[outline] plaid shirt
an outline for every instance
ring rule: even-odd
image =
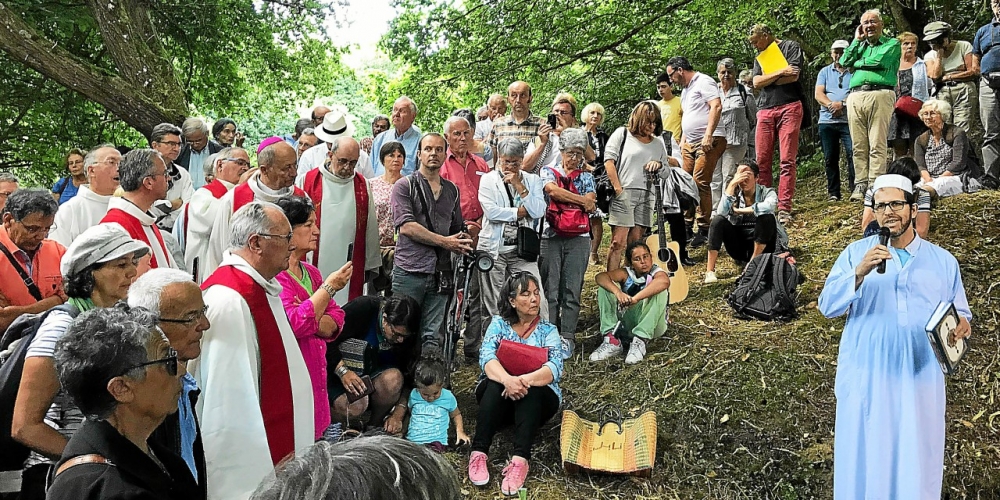
[[[521,123],[516,123],[511,115],[498,118],[494,120],[492,130],[489,136],[488,143],[494,152],[496,152],[499,141],[505,138],[512,137],[519,139],[526,146],[534,140],[542,123],[542,118],[535,116],[529,112],[528,117]]]

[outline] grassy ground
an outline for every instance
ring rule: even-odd
[[[720,258],[719,283],[703,286],[704,248],[692,253],[700,265],[687,269],[692,285],[688,300],[671,308],[669,329],[665,338],[649,343],[647,360],[629,368],[621,360],[593,365],[585,358],[598,345],[595,267],[589,268],[576,357],[567,362],[562,384],[566,407],[592,419],[607,405],[619,408],[629,417],[653,409],[658,419],[657,468],[648,480],[598,475],[569,476],[561,470],[558,416],[545,426],[536,446],[527,485],[530,499],[799,499],[831,497],[835,400],[833,391],[838,343],[844,319],[827,320],[816,309],[816,301],[832,263],[847,243],[859,238],[860,205],[853,203],[825,203],[825,182],[816,176],[800,182],[794,220],[788,227],[794,252],[806,280],[799,288],[799,319],[786,324],[734,320],[724,299],[739,272],[728,258]],[[948,380],[947,433],[944,487],[950,498],[1000,499],[1000,339],[997,329],[1000,306],[1000,192],[993,191],[943,200],[933,214],[929,240],[951,251],[961,263],[965,286],[975,319],[973,347],[958,375]],[[492,484],[483,489],[472,486],[465,475],[467,452],[448,454],[463,478],[463,489],[471,499],[499,498],[499,477],[510,448],[510,432],[499,433],[491,455]],[[455,389],[470,435],[474,432],[477,407],[471,391],[479,369],[466,365],[454,378]]]

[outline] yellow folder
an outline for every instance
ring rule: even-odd
[[[776,42],[772,42],[769,46],[755,58],[761,66],[762,74],[766,75],[783,69],[790,66],[778,47]]]

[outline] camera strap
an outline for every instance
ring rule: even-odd
[[[422,211],[426,218],[427,222],[427,228],[434,233],[441,234],[435,229],[431,213],[432,207],[430,204],[429,199],[416,172],[415,172],[408,178],[410,185],[411,197],[415,189],[423,207]],[[450,252],[445,251],[439,247],[434,247],[437,258],[436,270],[441,271],[447,271],[452,269],[451,263]],[[442,181],[442,192],[445,186]]]

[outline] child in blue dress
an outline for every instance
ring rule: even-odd
[[[436,451],[444,452],[448,443],[449,418],[454,421],[456,432],[456,445],[469,444],[471,440],[464,430],[462,418],[456,399],[450,390],[443,388],[447,374],[444,362],[438,359],[424,359],[419,361],[415,369],[414,382],[415,388],[411,391],[408,403],[410,414],[410,419],[406,437],[413,442],[426,445]]]

